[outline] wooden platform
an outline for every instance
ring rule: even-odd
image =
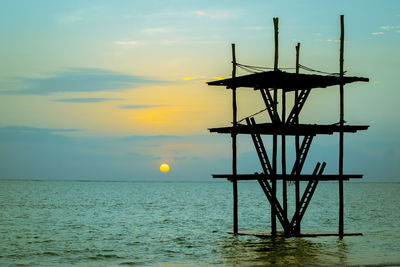
[[[292,91],[298,89],[323,88],[336,85],[361,81],[364,82],[368,82],[369,78],[359,77],[343,77],[328,75],[305,74],[291,73],[279,70],[275,71],[270,71],[252,74],[215,81],[208,82],[208,85],[215,86],[225,86],[229,88],[247,87],[256,89],[263,88],[276,88],[283,89],[286,91]]]
[[[320,231],[312,231],[302,230],[302,233],[298,236],[290,236],[287,238],[292,237],[323,237],[334,236],[338,236],[340,235],[336,232]],[[254,236],[262,238],[271,238],[272,236],[270,231],[268,230],[239,230],[237,234],[238,235],[243,235]],[[344,233],[343,236],[361,236],[364,234],[360,233]],[[285,237],[283,231],[278,231],[277,233],[277,237]],[[227,233],[231,234],[235,234],[234,233],[233,231],[227,231]]]
[[[235,133],[240,134],[247,134],[286,135],[307,135],[326,134],[330,135],[336,132],[354,133],[361,130],[367,130],[369,126],[367,125],[349,125],[341,126],[336,124],[330,125],[304,124],[287,124],[265,123],[262,123],[254,125],[248,125],[238,124],[235,128]],[[209,128],[210,132],[222,133],[226,133],[231,134],[233,131],[233,127],[229,126],[227,127]]]
[[[364,176],[361,174],[344,174],[341,176],[337,174],[330,174],[314,175],[310,174],[292,175],[288,174],[284,175],[280,174],[269,175],[254,173],[256,174],[239,174],[235,175],[229,174],[213,174],[212,177],[215,178],[224,178],[230,180],[256,180],[260,179],[265,180],[277,180],[300,181],[308,181],[312,180],[327,181],[350,180],[348,179],[360,179]]]

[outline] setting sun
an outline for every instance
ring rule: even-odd
[[[170,169],[169,165],[165,163],[164,163],[160,165],[160,171],[163,172],[168,172]]]

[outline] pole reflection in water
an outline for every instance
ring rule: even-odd
[[[261,238],[249,236],[233,236],[226,239],[225,244],[221,246],[221,253],[227,265],[258,265],[262,266],[269,265],[304,265],[306,266],[311,264],[316,265],[324,264],[333,265],[346,265],[347,260],[346,256],[347,252],[347,246],[344,240],[339,240],[335,237],[303,238],[287,238],[283,237],[271,238]]]

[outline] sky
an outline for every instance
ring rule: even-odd
[[[231,137],[208,133],[208,128],[231,125],[231,92],[221,87],[206,86],[207,81],[231,77],[231,43],[235,43],[238,63],[251,65],[273,67],[273,17],[279,17],[279,68],[295,67],[295,44],[301,43],[300,64],[330,73],[339,71],[340,14],[345,16],[345,52],[344,67],[346,75],[368,77],[370,83],[355,83],[345,87],[345,120],[350,124],[371,125],[368,131],[345,135],[345,173],[364,173],[365,181],[400,181],[400,125],[398,121],[400,95],[398,77],[400,61],[400,1],[384,1],[271,1],[193,1],[189,0],[141,1],[84,1],[0,1],[0,145],[0,179],[45,179],[150,180],[209,181],[212,173],[229,173],[231,166]],[[305,123],[338,123],[338,86],[312,90],[301,114],[301,121]],[[309,172],[317,161],[327,160],[326,173],[337,173],[338,135],[318,136],[314,139],[304,171]],[[238,136],[238,173],[260,172],[261,168],[249,136]],[[238,90],[238,118],[243,118],[264,108],[262,100],[257,92],[247,87]],[[293,162],[293,138],[287,138],[289,167]],[[169,173],[161,173],[158,166],[165,162],[171,166]],[[258,122],[266,121],[266,113],[255,116]],[[264,137],[267,149],[271,148],[271,138]],[[249,74],[239,70],[238,75]],[[288,102],[294,97],[288,93]]]

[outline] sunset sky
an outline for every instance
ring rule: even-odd
[[[295,43],[301,42],[300,63],[309,67],[329,72],[339,72],[339,53],[340,15],[345,14],[345,68],[347,75],[369,77],[370,83],[355,83],[345,87],[345,120],[350,124],[371,124],[369,131],[345,136],[345,172],[365,174],[365,181],[399,181],[400,165],[399,81],[400,51],[400,1],[395,1],[171,1],[10,1],[0,2],[0,179],[82,179],[133,180],[209,180],[212,173],[225,173],[230,171],[230,137],[207,133],[207,128],[230,125],[231,117],[231,93],[223,88],[206,86],[206,81],[229,77],[231,73],[231,43],[237,43],[237,60],[242,64],[273,67],[273,17],[279,17],[279,67],[295,67]],[[338,87],[313,90],[300,116],[303,123],[338,123]],[[337,172],[337,135],[317,137],[310,151],[308,170],[319,160],[327,160],[327,172]],[[249,136],[239,136],[239,173],[254,172],[261,169]],[[260,97],[253,89],[243,88],[238,91],[239,118],[255,113],[264,107]],[[172,166],[169,173],[161,173],[158,167],[165,162]],[[265,114],[256,116],[257,121],[265,121]],[[288,144],[293,146],[293,140],[289,137]]]

